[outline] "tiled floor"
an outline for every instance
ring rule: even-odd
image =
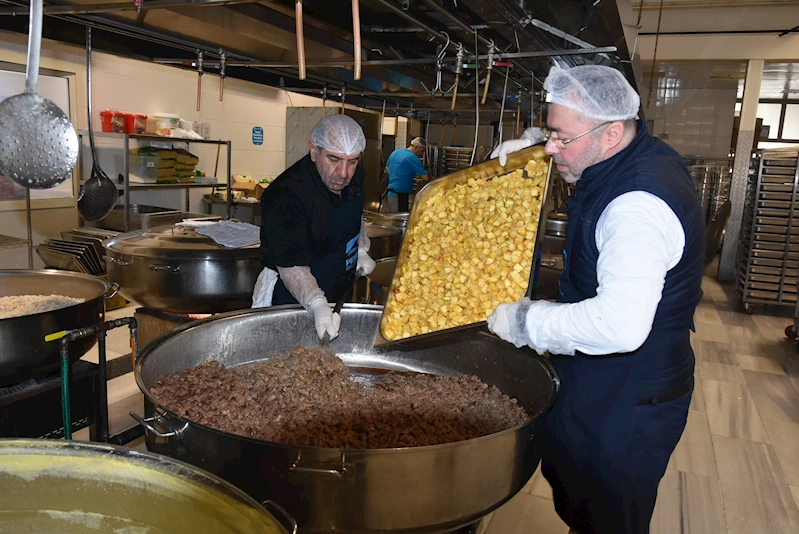
[[[796,344],[785,339],[783,329],[792,322],[793,309],[758,310],[759,315],[749,316],[744,313],[732,288],[705,277],[703,285],[705,295],[696,313],[696,333],[692,338],[697,360],[696,386],[686,429],[662,482],[651,530],[652,534],[799,534],[799,353]],[[487,534],[567,534],[568,528],[555,513],[548,484],[538,471],[519,495],[482,522],[481,531]],[[109,390],[111,429],[114,434],[134,424],[127,412],[134,410],[141,413],[142,397],[129,373],[112,381]],[[113,330],[108,340],[109,358],[129,354],[127,329]],[[133,315],[134,305],[108,313],[111,318]],[[96,361],[95,348],[85,358]]]

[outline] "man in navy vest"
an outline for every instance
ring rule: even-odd
[[[561,381],[558,398],[546,421],[541,471],[552,486],[556,511],[576,534],[648,534],[659,482],[685,427],[693,387],[694,357],[689,338],[695,308],[700,300],[705,247],[703,218],[692,181],[679,155],[664,143],[648,135],[644,122],[634,120],[640,105],[639,96],[617,69],[589,65],[567,69],[553,67],[545,83],[549,102],[545,151],[553,157],[560,174],[577,188],[569,200],[567,235],[557,303],[527,300],[500,305],[488,320],[493,333],[519,347],[528,346],[542,354],[548,350]],[[500,152],[519,150],[518,142]]]

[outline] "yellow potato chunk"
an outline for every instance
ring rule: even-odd
[[[388,298],[381,331],[387,339],[394,340],[469,324],[484,321],[499,304],[520,299],[527,291],[541,206],[549,165],[548,159],[533,159],[523,168],[495,177],[484,179],[472,178],[425,201],[424,212],[414,227],[408,229],[403,246],[403,264],[395,275],[392,291]]]

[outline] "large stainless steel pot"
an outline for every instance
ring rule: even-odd
[[[529,422],[482,438],[448,444],[411,448],[363,450],[302,447],[255,440],[221,432],[193,422],[160,407],[149,393],[160,377],[216,359],[230,367],[267,359],[270,353],[285,351],[297,345],[318,346],[312,315],[294,305],[227,313],[185,325],[152,341],[142,353],[135,370],[136,380],[145,397],[147,449],[192,463],[233,483],[258,500],[275,497],[298,521],[303,532],[380,533],[443,533],[473,522],[507,501],[526,484],[540,461],[536,437],[541,418],[554,401],[559,383],[547,360],[528,350],[518,350],[486,332],[468,332],[451,344],[413,351],[375,349],[372,343],[382,310],[379,306],[345,305],[342,311],[341,335],[329,345],[357,375],[368,376],[364,368],[411,370],[446,375],[474,374],[515,398],[533,415]]]
[[[10,296],[51,294],[85,299],[84,302],[53,311],[0,320],[0,386],[16,383],[57,371],[60,366],[59,344],[55,341],[45,343],[45,336],[52,333],[91,326],[104,321],[105,307],[105,294],[111,286],[101,279],[81,273],[53,270],[1,270],[0,275],[0,296]],[[94,335],[69,344],[70,361],[75,361],[85,354],[95,343],[97,339]]]
[[[104,242],[107,253],[105,257],[109,279],[118,283],[124,296],[148,308],[179,313],[206,313],[221,312],[251,307],[252,292],[258,275],[262,269],[258,245],[237,249],[224,248],[205,236],[196,233],[192,228],[179,226],[162,226],[153,228],[125,233]]]
[[[403,234],[400,228],[393,226],[387,226],[376,224],[367,224],[367,234],[370,239],[370,243],[369,256],[376,260],[387,257],[396,256],[399,252],[403,238]]]
[[[112,445],[48,440],[13,440],[0,440],[0,483],[4,489],[0,511],[0,529],[4,532],[27,533],[54,532],[75,534],[90,533],[155,532],[167,534],[200,533],[231,534],[284,534],[288,531],[267,510],[241,491],[217,477],[186,464],[161,456]]]

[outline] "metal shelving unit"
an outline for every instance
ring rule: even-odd
[[[738,274],[736,288],[748,313],[754,313],[756,304],[788,306],[794,307],[797,303],[797,277],[799,269],[799,152],[795,149],[763,150],[753,162],[756,166],[756,173],[750,173],[739,252]]]
[[[231,141],[207,140],[203,139],[197,140],[174,138],[154,135],[138,134],[125,134],[101,132],[94,132],[95,137],[119,139],[123,141],[124,151],[124,178],[122,186],[124,207],[124,225],[125,231],[129,231],[130,219],[130,191],[134,189],[150,190],[167,189],[185,189],[185,199],[186,211],[190,211],[190,190],[198,188],[212,189],[212,195],[218,188],[226,186],[227,190],[226,213],[226,218],[229,219],[231,215],[232,180],[231,167]],[[130,140],[177,144],[205,144],[225,146],[227,150],[226,159],[227,179],[226,184],[206,184],[190,183],[156,184],[131,183],[129,178],[130,174]],[[89,134],[83,130],[77,133],[81,137]],[[81,142],[81,151],[84,146]],[[80,155],[78,161],[82,161]]]

